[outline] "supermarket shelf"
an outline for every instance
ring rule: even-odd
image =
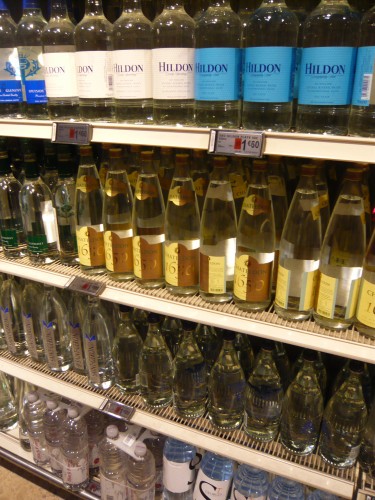
[[[361,476],[359,482],[359,488],[358,490],[356,499],[359,500],[374,500],[375,498],[375,480],[370,478],[365,472],[361,471]]]
[[[202,417],[188,420],[177,416],[171,406],[159,409],[150,409],[145,406],[141,397],[137,395],[124,395],[115,387],[106,391],[93,389],[88,385],[86,377],[70,371],[62,374],[51,373],[45,365],[37,363],[28,358],[16,358],[4,350],[0,355],[0,370],[23,379],[30,380],[41,387],[70,398],[75,399],[94,408],[99,409],[108,398],[121,402],[135,408],[135,412],[131,419],[131,422],[179,439],[188,442],[201,448],[221,454],[238,461],[262,468],[272,473],[282,475],[288,478],[301,480],[310,487],[319,488],[345,498],[352,498],[358,472],[357,467],[347,470],[335,469],[326,464],[318,455],[312,455],[308,457],[297,457],[287,452],[278,441],[270,443],[259,443],[248,437],[241,429],[230,432],[222,432],[213,427],[206,415]]]
[[[375,139],[307,134],[270,132],[265,132],[265,154],[279,155],[295,157],[318,158],[346,161],[374,162]],[[93,132],[92,142],[104,142],[176,147],[208,150],[209,134],[209,129],[193,127],[171,127],[146,125],[142,126],[111,123],[102,123],[92,122]],[[0,136],[52,139],[52,122],[41,120],[12,120],[2,119],[0,123]]]
[[[47,469],[39,466],[33,462],[31,453],[24,450],[19,443],[18,436],[18,427],[8,432],[0,432],[0,456],[17,465],[29,471],[47,481],[60,487],[64,488],[62,480]],[[89,491],[83,491],[75,492],[75,495],[85,499],[94,500],[98,500],[99,496]]]
[[[100,297],[105,300],[145,309],[157,313],[164,314],[239,332],[316,350],[357,360],[373,363],[375,352],[375,339],[369,339],[353,329],[336,332],[321,328],[313,320],[296,323],[279,318],[274,312],[272,307],[267,311],[256,313],[250,313],[239,310],[234,303],[222,304],[212,304],[205,301],[197,295],[187,298],[183,298],[174,296],[164,289],[148,290],[142,290],[135,282],[117,283],[109,279],[105,274],[91,279],[107,285]],[[32,266],[26,258],[15,261],[7,259],[0,253],[0,272],[7,273],[63,288],[68,287],[74,276],[88,278],[76,267],[68,267],[58,263],[47,266]]]

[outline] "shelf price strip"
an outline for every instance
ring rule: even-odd
[[[211,154],[217,154],[233,156],[244,156],[256,158],[259,158],[263,156],[265,132],[252,131],[246,132],[247,131],[211,129],[210,133],[209,146],[208,152]]]
[[[52,127],[52,137],[50,141],[63,144],[86,145],[90,144],[92,136],[92,126],[87,123],[77,123],[57,122],[53,122]]]
[[[108,414],[116,418],[122,419],[126,421],[129,421],[133,415],[136,410],[132,407],[116,401],[110,399],[106,399],[102,404],[99,409],[103,412]]]
[[[67,288],[72,291],[75,291],[87,294],[93,296],[98,296],[103,293],[106,286],[105,283],[102,283],[91,280],[89,280],[76,276],[67,284]]]

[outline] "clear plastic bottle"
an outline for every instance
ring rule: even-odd
[[[301,484],[289,479],[284,478],[280,476],[276,476],[270,485],[267,498],[269,500],[304,500],[305,498],[304,486]]]
[[[73,359],[72,366],[73,370],[81,374],[86,374],[86,368],[84,354],[82,329],[85,312],[87,305],[86,295],[75,292],[70,292],[67,306],[68,312],[68,324],[71,341],[72,359]]]
[[[233,500],[244,498],[255,500],[261,500],[266,498],[269,486],[268,475],[265,471],[242,463],[237,469],[234,476],[230,499]]]
[[[178,318],[174,318],[170,316],[165,316],[161,326],[161,332],[166,343],[170,351],[173,358],[175,357],[179,348],[182,339],[183,333],[183,328],[181,320]]]
[[[103,438],[99,445],[100,471],[101,500],[107,500],[111,498],[116,499],[121,499],[126,498],[127,493],[126,478],[125,454],[115,443],[121,439],[117,425],[109,425],[106,429],[106,437]]]
[[[23,326],[25,334],[29,354],[34,361],[41,362],[45,362],[45,356],[43,344],[42,333],[40,318],[43,296],[43,288],[41,284],[33,281],[27,281],[24,285],[21,297],[21,306]]]
[[[89,454],[87,428],[85,419],[81,417],[78,407],[69,407],[66,419],[64,421],[63,426],[61,447],[62,465],[62,477],[64,485],[68,490],[77,491],[85,488],[89,482]]]
[[[0,371],[0,431],[5,432],[12,429],[16,427],[18,422],[18,415],[16,402],[12,393],[9,382],[5,374]]]
[[[87,425],[87,429],[89,450],[89,470],[90,476],[98,475],[100,463],[99,448],[99,444],[104,437],[105,427],[105,421],[104,414],[101,412],[96,410],[92,410],[87,413],[84,416]]]
[[[0,291],[0,303],[1,319],[4,330],[4,335],[7,347],[11,354],[15,356],[24,356],[28,354],[25,331],[23,326],[22,317],[21,299],[22,289],[13,276],[9,276],[2,284]]]
[[[213,491],[215,491],[215,500],[226,500],[234,473],[234,463],[232,460],[223,457],[212,452],[206,452],[203,457],[194,488],[193,500],[201,500],[209,498]]]
[[[164,447],[167,437],[154,431],[150,431],[150,437],[144,439],[143,441],[146,445],[153,455],[155,460],[155,469],[156,473],[155,480],[155,494],[163,492],[163,451]]]
[[[60,477],[62,476],[62,468],[61,453],[60,449],[62,440],[63,423],[66,417],[66,410],[59,406],[57,401],[53,400],[46,400],[46,410],[43,416],[43,425],[45,437],[50,463],[51,471],[55,474]]]
[[[26,397],[26,401],[24,409],[25,418],[34,461],[37,465],[41,466],[46,465],[49,461],[49,455],[44,431],[43,418],[46,408],[45,401],[41,400],[37,392],[29,392]]]
[[[128,455],[126,457],[126,481],[128,493],[128,497],[137,500],[153,500],[155,497],[155,460],[153,455],[151,452],[143,442],[138,442],[135,444],[134,453],[135,457]]]
[[[48,367],[51,371],[60,372],[65,372],[72,366],[71,340],[69,334],[67,317],[68,313],[64,302],[57,290],[53,287],[45,284],[43,298],[41,306],[40,317],[42,332],[43,345]]]
[[[193,492],[195,476],[195,471],[194,462],[196,457],[197,451],[193,445],[168,437],[165,443],[163,455],[163,500],[193,500]]]
[[[201,15],[196,23],[195,32],[196,43],[195,58],[195,118],[198,126],[231,128],[240,127],[240,112],[241,48],[241,22],[239,16],[232,10],[229,0],[211,0],[207,9]]]

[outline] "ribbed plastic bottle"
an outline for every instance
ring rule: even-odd
[[[268,492],[268,500],[305,500],[304,486],[301,484],[289,479],[280,476],[276,476],[270,485]]]
[[[115,499],[125,499],[127,494],[126,479],[125,453],[116,445],[116,441],[120,441],[119,431],[117,425],[109,425],[106,429],[106,435],[102,440],[99,445],[100,473],[101,498],[102,500]]]
[[[43,416],[43,425],[48,452],[50,459],[50,466],[52,472],[60,477],[62,476],[62,468],[61,453],[60,449],[62,441],[62,433],[63,425],[66,415],[66,410],[59,406],[56,400],[46,400],[46,406],[47,408]]]
[[[193,496],[193,489],[195,477],[195,470],[196,448],[190,444],[168,437],[165,443],[163,455],[163,500],[192,500]]]
[[[128,455],[126,457],[126,481],[128,498],[136,500],[153,500],[155,497],[155,460],[153,455],[151,452],[143,442],[140,441],[135,444],[134,453],[135,457]]]
[[[26,423],[30,441],[33,458],[36,464],[41,466],[46,465],[49,461],[49,456],[47,448],[47,444],[44,431],[43,418],[46,408],[45,402],[41,400],[37,392],[31,392],[27,394],[24,410]]]
[[[262,470],[242,463],[238,468],[234,476],[230,499],[233,500],[243,500],[247,499],[258,500],[265,500],[267,496],[267,492],[269,487],[268,474]]]
[[[143,442],[147,445],[148,449],[152,452],[155,460],[155,469],[156,473],[155,480],[155,493],[161,493],[163,490],[163,451],[164,447],[167,437],[154,431],[150,431],[150,437],[143,440]]]
[[[194,500],[201,500],[209,498],[215,498],[215,500],[226,500],[234,473],[234,461],[211,452],[207,452],[203,457],[195,485],[193,497]]]

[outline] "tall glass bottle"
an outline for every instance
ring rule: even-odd
[[[146,124],[152,122],[153,113],[152,90],[152,36],[151,23],[143,14],[140,0],[125,0],[122,14],[113,25],[113,32],[112,36],[113,44],[114,93],[116,112],[116,121],[140,124]]]
[[[354,77],[356,56],[360,27],[359,19],[349,7],[347,0],[322,0],[318,6],[309,14],[304,25],[303,46],[298,99],[297,120],[297,131],[305,133],[317,133],[343,135],[348,134],[348,124]]]
[[[141,169],[138,177],[136,186],[132,217],[133,233],[133,247],[134,269],[135,280],[141,287],[152,288],[163,286],[164,282],[164,265],[163,261],[165,234],[164,229],[164,203],[158,177],[153,164],[153,151],[143,151],[141,154]]]
[[[273,267],[275,252],[275,227],[272,200],[266,173],[267,163],[259,163],[253,166],[253,171],[242,208],[238,226],[235,270],[234,275],[234,289],[233,294],[235,302],[240,309],[252,311],[263,310],[267,308],[271,302]]]
[[[47,23],[42,14],[39,0],[23,0],[23,13],[16,30],[16,37],[21,74],[23,96],[24,100],[23,109],[28,119],[48,119],[46,89],[44,77],[41,34]]]
[[[48,187],[42,180],[39,175],[39,169],[34,155],[28,155],[25,159],[24,163],[25,171],[25,182],[20,191],[20,203],[24,229],[26,234],[28,255],[30,260],[33,264],[49,264],[55,261],[59,257],[58,244],[58,234],[56,212],[53,206],[52,199],[52,195]]]
[[[293,366],[293,372],[292,379],[294,379],[303,366],[305,357],[308,356],[308,359],[313,361],[314,368],[316,373],[321,391],[324,399],[326,395],[327,383],[327,371],[323,361],[323,356],[321,352],[315,351],[310,351],[306,354],[303,350],[300,355],[296,361]]]
[[[21,298],[21,306],[23,326],[26,338],[26,342],[30,356],[34,361],[41,362],[45,362],[45,356],[43,344],[42,331],[40,319],[40,315],[43,297],[43,288],[41,284],[33,281],[27,281],[23,288]]]
[[[203,150],[194,149],[192,153],[191,176],[192,177],[199,207],[200,214],[202,214],[205,199],[210,179],[208,165],[207,153]]]
[[[89,384],[94,388],[107,389],[113,385],[115,372],[111,346],[113,338],[112,324],[99,298],[90,296],[88,299],[88,306],[84,318],[82,330],[85,358]]]
[[[244,31],[243,44],[245,49],[243,103],[242,122],[244,127],[255,130],[271,130],[284,131],[289,130],[292,124],[293,90],[296,52],[299,24],[297,17],[286,5],[284,0],[263,0],[262,4],[252,15]]]
[[[194,22],[184,9],[182,0],[166,0],[163,11],[155,19],[152,26],[153,36],[152,64],[153,70],[153,116],[155,123],[162,125],[192,125],[194,120],[194,49],[195,45]]]
[[[70,292],[69,298],[67,306],[68,310],[68,316],[69,334],[71,339],[72,359],[72,369],[78,373],[82,374],[86,374],[86,368],[84,356],[83,341],[83,336],[82,332],[83,326],[83,322],[87,304],[86,296],[78,292]]]
[[[361,378],[362,368],[360,364],[353,362],[351,364],[349,377],[332,397],[329,401],[325,409],[323,419],[322,429],[320,437],[320,454],[324,460],[333,465],[340,468],[348,468],[354,465],[360,450],[360,446],[367,418],[367,410],[362,390]]]
[[[40,317],[43,345],[48,367],[51,371],[58,372],[66,372],[71,366],[72,362],[71,345],[71,341],[68,328],[67,311],[65,304],[59,293],[54,287],[45,284],[43,298],[41,306]]]
[[[275,303],[275,310],[280,317],[291,320],[304,320],[309,318],[313,310],[318,275],[319,259],[321,244],[321,227],[319,205],[319,199],[315,181],[316,167],[306,164],[302,169],[299,183],[292,200],[280,241],[279,262]]]
[[[21,75],[17,47],[17,43],[15,35],[16,31],[16,25],[11,17],[7,6],[4,0],[0,0],[0,58],[1,62],[0,81],[1,86],[0,95],[0,118],[18,118],[22,116],[22,103],[23,99],[22,94]]]
[[[237,224],[235,207],[231,185],[227,173],[227,159],[223,157],[214,157],[214,170],[213,170],[204,205],[201,223],[200,254],[200,296],[209,302],[227,302],[231,300],[232,296],[234,273]]]
[[[18,422],[18,418],[16,402],[11,390],[9,382],[5,373],[0,372],[0,431],[5,432],[10,430],[16,427]]]
[[[241,22],[239,17],[231,8],[229,0],[211,0],[208,9],[200,16],[195,29],[196,46],[195,57],[195,117],[197,126],[233,128],[239,127],[240,121],[240,88],[241,66]]]
[[[318,191],[321,222],[322,240],[323,241],[328,225],[330,217],[330,203],[329,194],[326,176],[325,171],[325,160],[313,160],[313,164],[317,167],[316,182],[316,186]]]
[[[222,340],[221,336],[213,326],[202,324],[198,324],[195,333],[195,337],[197,344],[201,351],[204,357],[208,374],[210,374],[212,368],[217,359],[222,347]]]
[[[320,260],[320,278],[316,304],[314,312],[314,319],[321,326],[333,329],[344,329],[351,325],[354,321],[362,271],[362,266],[366,248],[366,233],[364,207],[361,184],[363,172],[350,168],[346,171],[342,189],[333,211],[322,246]]]
[[[8,349],[13,356],[24,356],[28,354],[25,331],[24,330],[22,321],[21,298],[22,289],[13,276],[9,276],[3,283],[0,290],[0,304],[1,320],[4,330],[5,339]]]
[[[11,169],[10,160],[6,152],[0,152],[0,232],[4,255],[9,258],[18,258],[26,256],[26,240],[22,222],[22,217],[21,213],[19,195],[22,185],[14,176]],[[0,58],[1,56],[1,48],[0,50]]]
[[[145,340],[140,354],[139,363],[140,383],[141,394],[145,403],[151,407],[160,407],[167,406],[172,400],[173,368],[171,354],[160,331],[159,325],[160,317],[156,314],[150,313],[148,319],[149,326],[147,336]]]
[[[166,207],[168,199],[169,191],[171,186],[175,168],[175,160],[173,148],[169,147],[160,147],[160,160],[159,167],[157,171],[159,180],[163,195],[165,205]]]
[[[43,30],[41,37],[43,48],[43,60],[45,80],[48,103],[48,113],[51,120],[73,120],[78,119],[79,115],[77,82],[75,60],[74,25],[70,19],[67,8],[66,0],[52,0],[51,9],[51,16],[47,26]]]
[[[319,435],[321,421],[324,407],[323,398],[314,364],[315,360],[314,353],[305,350],[304,354],[303,365],[295,379],[290,385],[286,393],[283,403],[283,410],[280,429],[281,443],[289,450],[298,455],[307,455],[313,452],[316,446]]]
[[[192,295],[198,290],[199,282],[199,257],[200,235],[200,217],[198,204],[188,162],[189,158],[188,154],[177,154],[175,171],[168,197],[168,201],[165,216],[165,275],[166,287],[172,294],[181,295]]]
[[[92,156],[92,150],[90,146],[82,146],[80,149],[80,163],[77,176],[75,204],[76,208],[76,226],[78,253],[81,269],[84,272],[88,274],[101,274],[105,272],[104,228],[102,211],[103,207],[103,194],[97,169]]]
[[[223,345],[217,360],[212,368],[208,384],[208,411],[209,417],[213,425],[221,429],[225,429],[229,430],[238,428],[241,424],[244,411],[244,405],[245,377],[237,356],[233,343],[235,339],[235,333],[230,331],[224,331],[223,336]]]
[[[375,336],[375,304],[373,299],[375,296],[375,232],[374,230],[371,239],[366,251],[365,257],[363,263],[363,270],[356,312],[355,328],[361,333],[369,337],[374,338]]]
[[[75,28],[74,37],[76,48],[76,63],[80,116],[82,120],[99,121],[112,121],[114,117],[113,82],[112,45],[112,26],[103,13],[102,0],[85,0],[85,14],[82,20]]]
[[[180,319],[169,316],[165,316],[161,326],[161,332],[164,339],[172,355],[172,358],[174,358],[179,348],[183,335],[183,328],[182,323]]]
[[[375,479],[375,406],[373,402],[367,421],[363,435],[362,443],[359,454],[359,462],[362,468],[371,479]]]

